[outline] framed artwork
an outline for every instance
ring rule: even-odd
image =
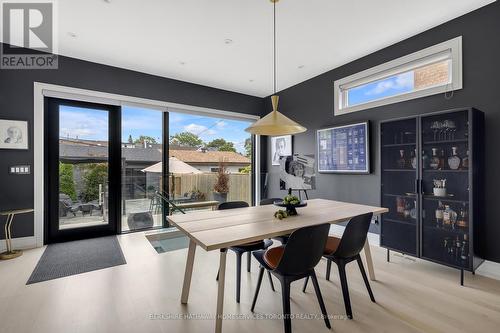
[[[290,189],[295,190],[314,190],[316,186],[315,160],[314,155],[293,154],[293,156],[283,157],[280,158],[280,190],[286,190]]]
[[[370,174],[369,127],[369,121],[317,130],[318,172],[323,173],[356,174]]]
[[[27,150],[29,141],[28,134],[28,122],[26,121],[10,120],[0,119],[0,149],[10,149]]]
[[[272,165],[280,165],[280,157],[285,156],[292,156],[292,135],[284,135],[286,136],[280,136],[272,137],[271,140]]]

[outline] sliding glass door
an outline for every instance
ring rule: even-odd
[[[176,109],[162,110],[145,107],[108,105],[52,98],[47,98],[45,110],[46,134],[46,205],[45,242],[48,243],[134,231],[169,227],[166,216],[202,210],[214,210],[223,201],[245,201],[250,205],[254,204],[253,138],[243,130],[250,125],[250,121],[234,118],[223,118],[191,113]]]
[[[115,148],[119,146],[119,107],[51,98],[47,100],[46,120],[47,124],[46,151],[47,169],[47,197],[46,242],[48,243],[99,236],[117,233],[117,200],[119,196],[118,188],[119,182],[120,152]]]

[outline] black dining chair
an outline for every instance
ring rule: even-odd
[[[237,265],[236,270],[236,302],[239,303],[240,301],[241,277],[241,261],[243,253],[247,253],[247,272],[251,272],[251,255],[252,251],[260,250],[264,250],[268,248],[273,244],[272,240],[267,239],[231,247],[229,249],[233,251],[236,255],[236,261]],[[233,201],[229,202],[225,202],[218,205],[218,210],[223,210],[239,208],[244,208],[249,207],[249,203],[242,201]],[[270,272],[268,275],[272,290],[275,291],[274,286]],[[220,277],[218,272],[216,280]]]
[[[251,308],[252,313],[256,304],[263,276],[264,270],[270,272],[277,277],[281,284],[282,290],[283,316],[285,333],[291,333],[290,302],[290,286],[292,282],[307,277],[311,277],[325,323],[327,328],[331,328],[317,279],[315,273],[314,268],[321,258],[327,241],[330,224],[322,224],[318,225],[300,228],[292,233],[286,245],[253,252],[254,257],[258,260],[261,265],[255,293]]]
[[[268,198],[260,200],[260,206],[270,205],[274,204],[275,201],[281,201],[284,199],[280,198]],[[281,236],[277,236],[272,238],[272,239],[279,241],[283,244],[287,244],[286,243],[289,237],[289,235],[285,235]]]
[[[332,261],[336,263],[339,270],[339,274],[347,317],[353,319],[348,287],[347,279],[345,266],[352,261],[356,260],[358,264],[362,276],[372,302],[376,302],[370,286],[362,261],[360,253],[363,248],[366,241],[369,228],[373,214],[369,213],[354,217],[350,220],[345,228],[342,238],[329,236],[324,250],[324,256],[327,260],[326,281],[330,278],[331,265]],[[303,292],[305,292],[309,278],[306,278],[303,288]]]

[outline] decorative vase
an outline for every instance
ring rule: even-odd
[[[227,200],[227,193],[223,193],[215,192],[214,190],[213,194],[214,200],[219,202],[220,203],[226,202]]]

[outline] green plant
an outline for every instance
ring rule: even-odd
[[[284,210],[279,210],[274,213],[274,217],[280,220],[284,219],[282,218],[286,218],[288,217],[288,213]]]
[[[60,162],[59,165],[59,189],[60,193],[63,193],[69,196],[72,200],[76,200],[77,196],[76,194],[74,176],[73,165]]]
[[[218,138],[220,139],[215,139],[208,143],[207,146],[209,148],[215,148],[219,151],[225,151],[236,152],[236,150],[233,142],[227,141],[222,138]]]
[[[203,145],[203,141],[199,137],[199,136],[189,132],[183,132],[179,133],[174,134],[176,135],[170,136],[170,144],[175,143],[181,146],[196,147]]]
[[[104,187],[107,182],[108,171],[108,167],[106,163],[90,163],[83,168],[84,172],[83,178],[84,184],[84,189],[82,193],[82,199],[87,202],[99,199],[99,186],[101,183]]]
[[[229,176],[227,172],[225,163],[222,161],[220,161],[218,166],[217,175],[216,181],[214,185],[214,191],[220,193],[228,193],[229,191]]]
[[[240,173],[248,174],[251,173],[251,165],[249,165],[245,167],[240,169],[239,170]]]

